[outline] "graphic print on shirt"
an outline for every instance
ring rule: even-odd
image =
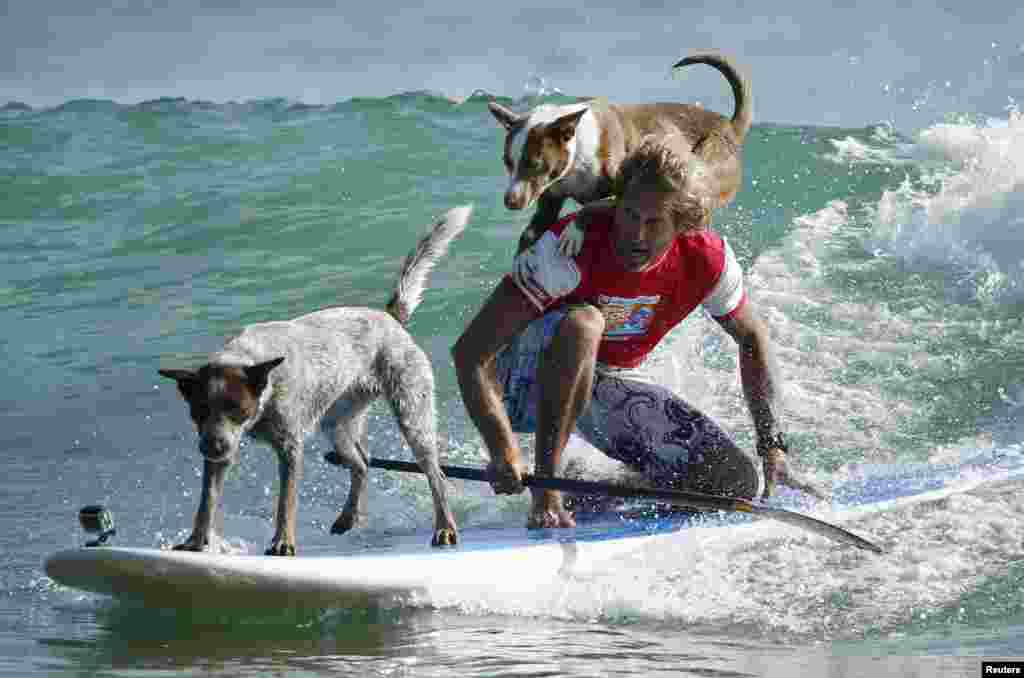
[[[661,295],[642,296],[629,298],[600,294],[597,299],[599,308],[605,319],[605,328],[604,339],[612,341],[621,341],[646,334],[655,315],[656,308],[661,298]]]

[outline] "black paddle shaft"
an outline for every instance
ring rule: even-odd
[[[648,499],[700,510],[716,510],[748,513],[770,518],[791,524],[837,541],[880,554],[884,552],[881,547],[838,526],[809,516],[779,508],[756,505],[746,500],[699,493],[663,489],[627,487],[613,484],[564,478],[524,475],[523,486],[582,494]],[[441,465],[440,469],[447,477],[473,481],[489,482],[491,478],[485,469],[468,467]],[[422,473],[422,469],[416,463],[392,459],[370,459],[369,466],[393,471]]]
[[[572,493],[631,498],[643,498],[703,510],[715,510],[752,512],[753,508],[748,501],[699,493],[650,488],[637,488],[598,482],[555,477],[540,477],[526,474],[522,480],[525,487],[565,491]],[[489,482],[491,478],[485,469],[457,466],[440,465],[441,470],[447,477],[465,480]],[[368,464],[372,467],[395,471],[421,473],[422,471],[417,463],[390,459],[374,459]]]

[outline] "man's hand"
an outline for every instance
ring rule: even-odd
[[[490,484],[495,494],[519,494],[524,491],[523,478],[526,470],[520,459],[509,460],[504,457],[499,457],[490,460],[487,469],[491,478]]]
[[[801,478],[790,470],[785,451],[778,448],[770,448],[762,458],[765,482],[763,497],[767,498],[773,494],[777,484],[787,486],[806,493],[820,500],[827,500],[829,497],[827,493],[809,480]]]

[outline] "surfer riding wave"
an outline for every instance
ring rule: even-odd
[[[498,285],[452,349],[463,400],[490,453],[491,485],[497,493],[521,493],[524,468],[516,433],[535,433],[536,476],[553,476],[561,469],[562,453],[573,429],[605,454],[642,473],[652,485],[746,498],[769,492],[779,482],[824,498],[824,492],[796,478],[789,468],[786,446],[777,416],[778,387],[768,330],[744,292],[742,271],[726,240],[708,228],[711,210],[701,182],[702,164],[680,141],[670,138],[646,141],[622,167],[622,190],[614,204],[595,204],[554,224],[530,247],[516,256],[513,269]],[[701,304],[738,345],[743,389],[755,428],[764,484],[756,457],[738,447],[713,420],[664,387],[639,378],[641,364],[667,333]],[[576,524],[557,491],[533,491],[528,527],[570,527]],[[578,255],[568,258],[557,249],[560,232],[576,219],[586,219],[586,239]]]

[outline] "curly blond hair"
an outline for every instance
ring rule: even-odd
[[[678,229],[682,231],[703,229],[711,224],[712,208],[707,181],[705,163],[693,154],[688,141],[677,133],[669,136],[645,137],[637,148],[624,160],[613,193],[618,201],[628,192],[650,190],[666,193],[670,196],[665,205]]]

